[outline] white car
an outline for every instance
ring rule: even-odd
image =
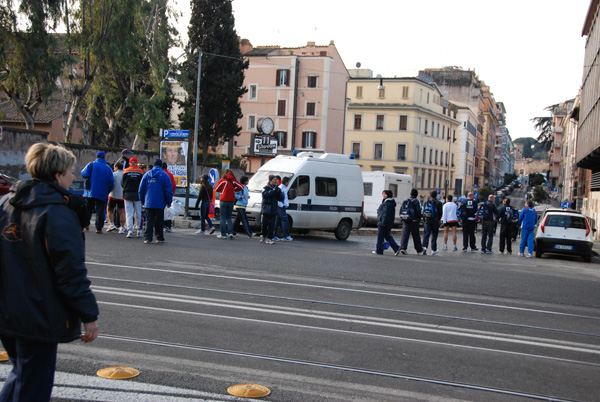
[[[588,219],[582,214],[574,210],[554,208],[548,208],[543,213],[536,229],[535,234],[535,253],[537,258],[541,258],[544,253],[552,253],[576,256],[581,256],[587,262],[591,262],[592,259],[593,233],[596,229],[592,229]]]
[[[177,187],[173,195],[173,206],[175,209],[175,215],[185,215],[186,189],[186,187]],[[194,187],[190,185],[190,192],[188,206],[188,215],[195,219],[199,219],[200,215],[200,208],[196,209],[195,206],[199,195],[198,190]]]

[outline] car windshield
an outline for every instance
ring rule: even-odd
[[[557,215],[549,216],[549,217],[546,223],[546,227],[558,227],[567,228],[582,229],[586,229],[585,218],[580,216]]]
[[[72,188],[79,190],[84,190],[84,182],[82,181],[73,181],[73,183],[71,185]]]
[[[181,197],[185,197],[186,195],[186,187],[176,187],[175,191],[173,195],[176,196]],[[195,187],[191,186],[190,187],[190,197],[198,197],[199,194],[197,189]]]
[[[286,177],[293,178],[293,173],[276,171],[265,171],[267,170],[261,171],[260,170],[249,180],[248,187],[249,191],[258,192],[262,192],[264,188],[268,183],[268,177],[271,175],[277,175],[281,177],[281,178]]]

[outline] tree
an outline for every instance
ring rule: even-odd
[[[17,10],[13,1],[9,0],[1,0],[0,5],[0,88],[8,97],[25,120],[27,129],[34,130],[34,115],[43,104],[49,100],[55,88],[55,82],[62,72],[62,68],[68,57],[63,53],[57,52],[57,37],[48,32],[49,28],[55,29],[61,15],[61,6],[62,0],[22,0]],[[26,29],[22,30],[19,26],[22,18],[28,19]]]
[[[534,201],[538,203],[541,203],[547,200],[547,194],[542,185],[536,185],[534,188],[533,197]]]
[[[545,176],[541,174],[537,173],[535,173],[529,175],[529,185],[530,187],[534,187],[539,185],[543,185],[543,184],[546,180]]]
[[[198,132],[202,150],[202,160],[207,162],[209,147],[214,147],[239,135],[238,121],[242,116],[239,98],[247,91],[243,85],[244,71],[248,66],[248,62],[241,59],[238,38],[234,26],[231,0],[191,0],[192,10],[188,35],[190,42],[190,51],[182,67],[182,71],[179,78],[188,95],[182,103],[183,112],[179,116],[183,127],[194,128],[195,118],[196,93],[199,55],[201,50],[203,54],[201,65],[200,94]]]
[[[518,178],[518,175],[514,173],[506,173],[504,177],[504,185],[508,185],[512,182]]]
[[[553,116],[547,116],[545,117],[536,117],[531,119],[532,122],[534,122],[534,129],[540,132],[537,141],[548,150],[554,140],[553,129]],[[557,106],[558,108],[558,104],[557,104],[546,107],[544,110],[549,111],[552,113]]]
[[[493,192],[491,188],[486,186],[486,187],[481,188],[478,193],[480,202],[481,201],[486,201],[490,194],[494,193]]]

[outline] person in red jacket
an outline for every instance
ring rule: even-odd
[[[168,170],[168,166],[166,162],[163,162],[162,165],[164,171],[169,177],[171,181],[174,195],[176,188],[176,182],[173,174]],[[165,219],[164,222],[165,226],[165,230],[170,233],[172,232],[172,220],[170,219]]]
[[[234,238],[234,234],[232,220],[232,214],[234,205],[236,200],[235,196],[235,192],[243,190],[244,186],[238,181],[230,170],[227,170],[224,178],[220,179],[216,184],[214,190],[220,193],[220,227],[221,235],[217,236],[217,238],[224,239],[228,236],[232,239]]]

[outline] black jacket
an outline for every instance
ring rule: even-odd
[[[41,342],[54,343],[68,342],[81,337],[81,322],[96,322],[99,312],[95,297],[91,290],[84,259],[85,254],[82,225],[76,211],[81,205],[71,205],[75,201],[69,199],[69,193],[54,183],[35,180],[18,182],[0,202],[0,334]]]
[[[391,228],[393,226],[395,218],[396,203],[393,198],[387,198],[382,200],[382,202],[378,208],[377,213],[377,226],[383,226]]]
[[[277,202],[283,200],[283,194],[281,193],[281,189],[277,186],[272,186],[268,183],[264,188],[262,194],[262,200],[261,213],[265,215],[276,215],[278,210],[278,206]]]

